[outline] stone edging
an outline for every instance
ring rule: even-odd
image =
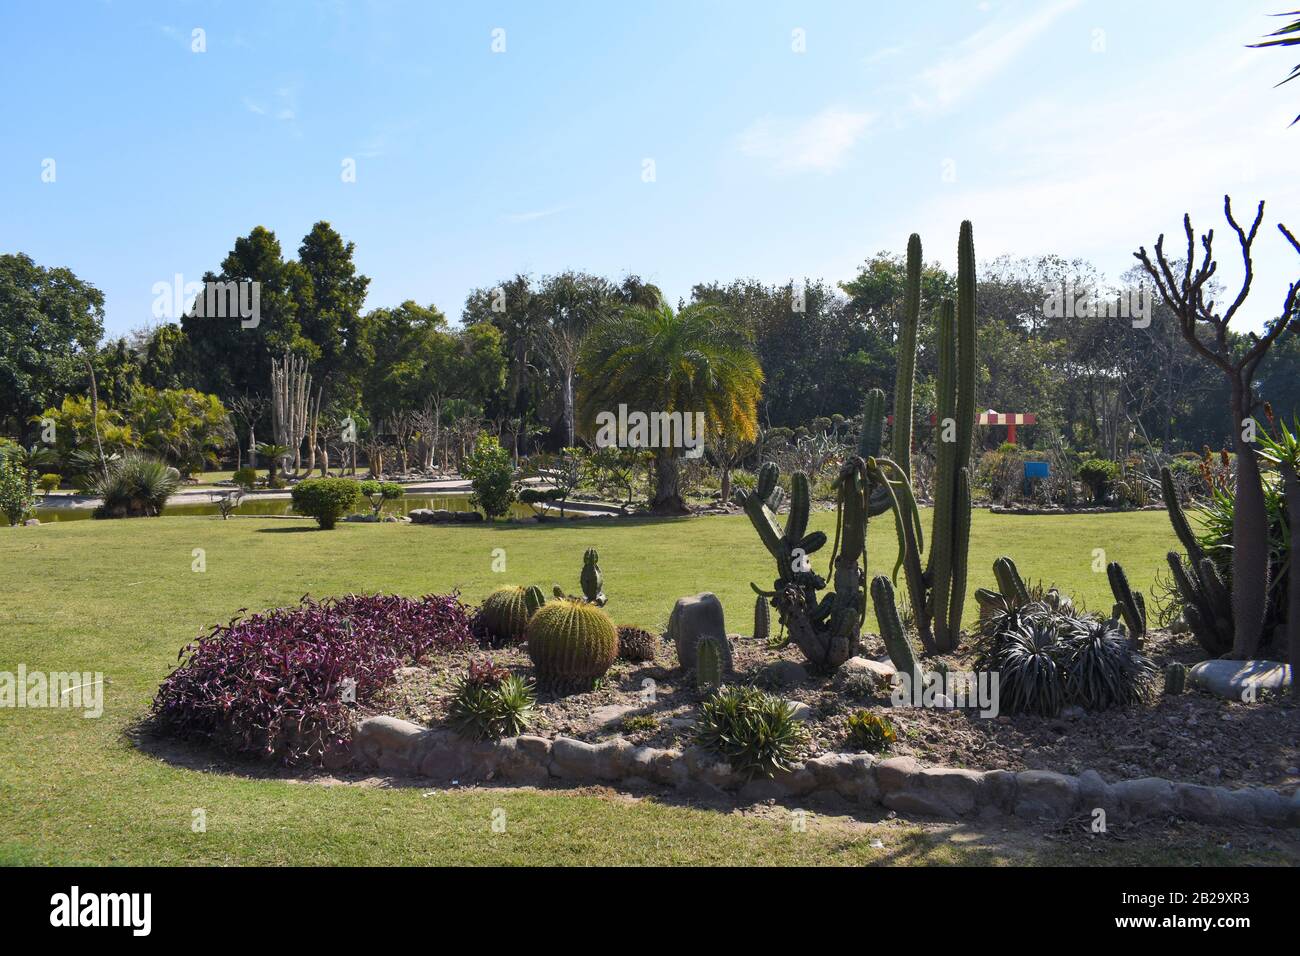
[[[880,760],[868,754],[829,754],[809,759],[777,778],[746,781],[727,764],[697,746],[681,750],[636,746],[620,736],[595,744],[570,738],[526,735],[496,741],[470,742],[448,730],[424,728],[397,718],[382,716],[363,719],[354,727],[348,755],[336,763],[461,783],[486,782],[540,786],[553,780],[585,784],[635,780],[685,791],[734,791],[742,803],[834,792],[852,803],[950,819],[1005,816],[1057,823],[1104,808],[1107,822],[1117,823],[1174,815],[1200,822],[1300,828],[1300,792],[1289,798],[1268,788],[1232,789],[1174,782],[1152,777],[1107,784],[1098,772],[1089,769],[1077,777],[1044,770],[1019,771],[923,768],[910,756]]]

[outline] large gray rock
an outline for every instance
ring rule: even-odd
[[[732,668],[732,655],[725,625],[723,608],[717,596],[711,592],[702,592],[697,595],[679,598],[669,618],[667,636],[674,643],[680,664],[685,669],[693,669],[696,665],[696,646],[699,639],[706,636],[716,638],[722,649],[724,670],[729,673]]]
[[[1264,660],[1236,661],[1216,659],[1199,662],[1188,673],[1189,683],[1222,698],[1241,701],[1250,689],[1257,695],[1265,692],[1277,693],[1290,686],[1292,681],[1290,665]]]

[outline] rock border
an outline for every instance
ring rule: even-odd
[[[1173,816],[1204,823],[1300,828],[1300,791],[1290,797],[1268,788],[1233,789],[1175,782],[1152,777],[1108,783],[1093,769],[1074,776],[1044,770],[1012,771],[923,767],[912,757],[877,758],[869,754],[830,753],[796,764],[790,772],[771,779],[747,780],[702,748],[670,749],[637,746],[620,736],[595,744],[571,738],[528,735],[473,743],[446,729],[427,729],[398,718],[376,715],[354,725],[351,745],[327,761],[335,769],[350,766],[461,783],[499,782],[508,784],[542,786],[554,781],[575,784],[634,782],[670,787],[679,791],[732,792],[742,804],[833,793],[855,804],[947,819],[1007,817],[1057,824],[1104,809],[1107,824]]]

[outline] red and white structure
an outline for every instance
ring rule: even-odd
[[[1036,413],[1001,413],[991,410],[977,414],[976,424],[988,426],[1006,426],[1008,430],[1007,437],[1007,443],[1016,444],[1016,429],[1018,425],[1032,425],[1037,423]],[[893,421],[893,415],[889,415],[886,420],[892,427]],[[931,424],[935,423],[936,415],[930,415]]]
[[[1016,444],[1016,429],[1018,425],[1032,425],[1037,423],[1037,417],[1035,413],[1001,413],[990,410],[977,415],[976,423],[980,425],[990,425],[995,426],[1002,425],[1007,427],[1007,443]]]

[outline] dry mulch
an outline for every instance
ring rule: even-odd
[[[887,715],[899,734],[889,754],[912,756],[925,765],[988,770],[1044,769],[1074,774],[1093,768],[1110,781],[1150,776],[1222,786],[1266,785],[1291,793],[1300,785],[1300,713],[1291,696],[1246,705],[1194,691],[1166,698],[1158,680],[1146,706],[1092,713],[1071,712],[1052,720],[1026,715],[981,718],[977,711],[890,707],[887,690],[864,682],[836,683],[832,678],[805,674],[791,684],[778,679],[804,663],[794,646],[773,650],[756,641],[732,638],[737,682],[752,682],[811,707],[809,755],[850,749],[846,741],[847,718],[859,708]],[[701,698],[690,675],[677,668],[673,645],[662,641],[655,662],[617,662],[594,691],[560,695],[541,690],[531,732],[551,737],[562,735],[595,742],[619,734],[639,745],[684,747],[690,743],[695,710]],[[376,710],[431,727],[445,718],[452,683],[473,656],[484,653],[528,678],[533,674],[526,648],[460,650],[437,658],[426,667],[404,669]],[[1204,656],[1190,636],[1157,631],[1148,635],[1145,650],[1161,667],[1174,660],[1192,664]],[[863,654],[885,660],[883,643],[874,635],[865,635]],[[970,651],[944,657],[953,670],[970,670]],[[652,716],[654,727],[624,726],[626,716]],[[648,681],[653,682],[653,704],[642,698]],[[608,707],[630,708],[625,716],[599,710]]]

